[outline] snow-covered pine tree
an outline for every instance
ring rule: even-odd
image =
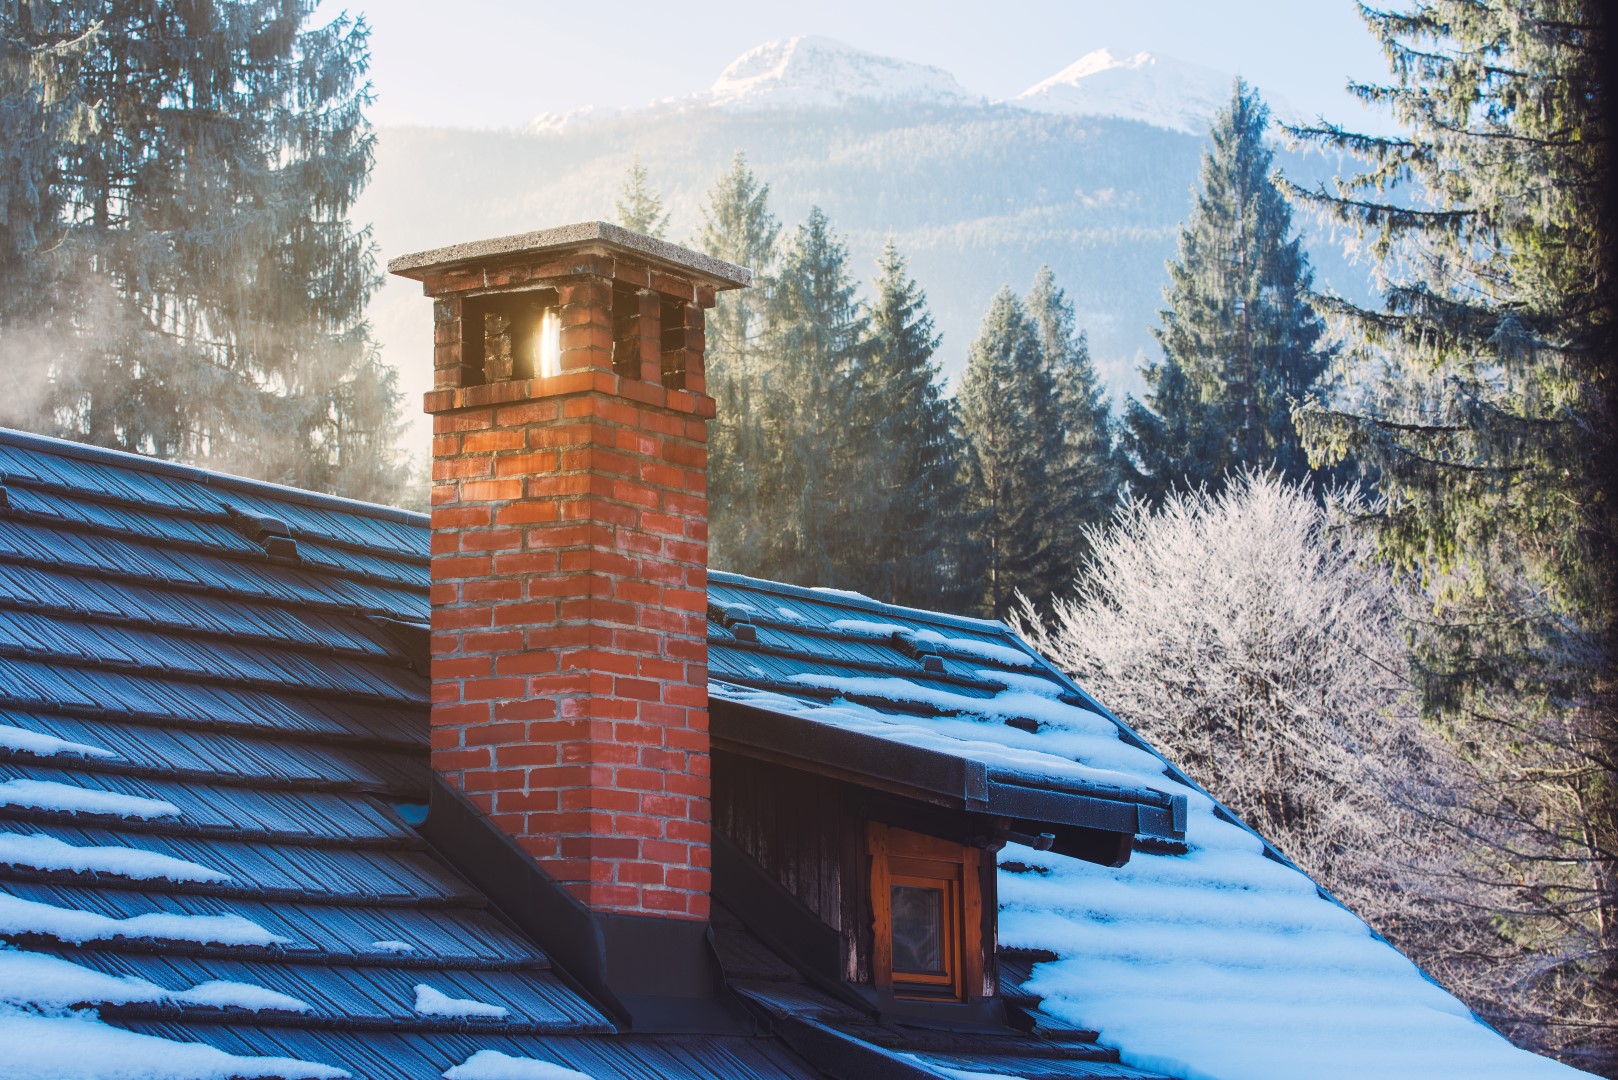
[[[657,238],[664,238],[670,219],[670,214],[665,212],[661,196],[650,184],[648,173],[637,152],[632,160],[614,207],[618,223],[627,229]]]
[[[380,280],[368,235],[351,227],[345,216],[368,176],[374,142],[362,110],[369,101],[367,28],[345,18],[311,27],[312,2],[249,0],[228,4],[70,2],[0,7],[0,34],[9,49],[45,50],[83,41],[70,93],[94,115],[50,148],[52,190],[29,229],[55,246],[36,245],[23,255],[24,274],[50,277],[51,301],[29,308],[7,298],[0,334],[33,343],[28,361],[48,369],[47,392],[31,419],[35,426],[76,438],[304,486],[378,498],[391,498],[404,474],[392,444],[398,429],[398,395],[369,342],[362,308]],[[7,191],[0,205],[17,206],[16,192]]]
[[[963,612],[977,609],[981,564],[973,537],[963,468],[965,452],[951,400],[945,395],[935,355],[939,342],[925,296],[890,238],[878,259],[873,301],[867,307],[873,346],[855,401],[855,437],[865,436],[869,467],[868,514],[863,541],[842,560],[845,586],[889,602]]]
[[[1026,299],[1029,315],[1038,329],[1043,359],[1052,384],[1056,403],[1056,421],[1062,429],[1062,459],[1053,465],[1053,479],[1060,483],[1064,517],[1069,524],[1058,533],[1058,561],[1071,572],[1079,569],[1088,550],[1087,527],[1107,521],[1116,505],[1122,476],[1110,411],[1090,357],[1086,335],[1078,327],[1074,308],[1048,266],[1041,268]]]
[[[779,224],[768,208],[769,184],[758,182],[740,151],[710,189],[694,246],[712,255],[749,268],[755,273],[753,288],[723,292],[707,317],[706,370],[708,391],[716,400],[717,416],[709,425],[710,563],[719,569],[756,573],[760,565],[763,523],[759,511],[759,479],[763,461],[772,450],[765,433],[762,401],[764,392],[766,313],[774,286]]]
[[[1270,175],[1274,153],[1264,140],[1270,113],[1255,90],[1238,78],[1229,104],[1217,115],[1203,160],[1194,207],[1181,235],[1156,335],[1164,355],[1141,370],[1148,389],[1144,403],[1131,398],[1125,416],[1125,445],[1134,463],[1132,487],[1153,501],[1178,486],[1221,488],[1226,473],[1236,467],[1273,468],[1292,480],[1309,475],[1309,465],[1291,418],[1293,403],[1307,398],[1330,361],[1317,347],[1323,327],[1307,300],[1312,276],[1306,254],[1292,228],[1290,207]]]
[[[1008,288],[1002,288],[991,301],[978,336],[971,346],[957,401],[968,448],[972,511],[979,516],[978,536],[986,563],[982,604],[994,617],[1005,618],[1018,591],[1043,604],[1057,591],[1069,588],[1075,568],[1063,562],[1067,549],[1066,529],[1074,528],[1062,467],[1067,451],[1058,412],[1058,395],[1041,346],[1040,331],[1021,300]]]
[[[834,233],[824,213],[815,206],[786,248],[770,299],[767,334],[769,360],[755,407],[763,418],[764,446],[745,463],[757,474],[757,518],[761,522],[756,571],[764,576],[807,585],[844,586],[868,540],[882,451],[869,432],[860,430],[861,398],[873,349],[867,314],[856,299],[857,284],[848,271],[848,248]]]
[[[1406,130],[1378,138],[1323,125],[1303,134],[1363,159],[1363,172],[1306,196],[1352,228],[1381,263],[1386,304],[1372,311],[1329,296],[1319,300],[1341,328],[1354,406],[1304,410],[1298,420],[1309,447],[1326,461],[1357,460],[1376,470],[1386,505],[1371,519],[1384,557],[1422,576],[1427,604],[1412,620],[1429,708],[1454,733],[1491,797],[1473,813],[1508,827],[1503,837],[1455,878],[1458,894],[1495,881],[1516,886],[1495,911],[1499,931],[1486,976],[1462,996],[1514,1039],[1603,1075],[1618,1075],[1618,602],[1618,382],[1614,369],[1612,175],[1613,135],[1607,6],[1585,0],[1416,0],[1391,11],[1363,9],[1393,72],[1389,85],[1356,87],[1360,97],[1389,106]]]

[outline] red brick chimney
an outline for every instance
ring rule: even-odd
[[[703,381],[704,315],[718,290],[750,285],[748,270],[599,221],[403,256],[388,270],[420,281],[434,301],[435,386],[424,402],[434,421],[432,520],[432,766],[590,909],[602,914],[705,920],[709,912],[710,838],[706,623],[706,421],[715,414]]]

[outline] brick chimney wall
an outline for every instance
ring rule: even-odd
[[[455,248],[397,260],[389,268],[421,279],[435,302],[435,378],[425,406],[434,419],[432,518],[432,766],[589,907],[599,912],[700,920],[709,915],[710,838],[706,620],[706,426],[714,404],[703,392],[703,309],[713,304],[714,286],[735,287],[747,272],[721,263],[722,274],[682,273],[677,260],[705,258],[593,222],[595,241],[580,248],[571,238],[586,226],[515,238],[485,258]],[[509,296],[524,304],[543,297],[560,316],[560,375],[482,381],[484,312]],[[670,260],[653,261],[641,249],[651,246]]]

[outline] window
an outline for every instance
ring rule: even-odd
[[[873,974],[876,984],[904,998],[963,1001],[965,988],[982,984],[981,895],[978,882],[979,854],[978,849],[874,822],[867,822],[867,838],[870,857],[873,923]]]

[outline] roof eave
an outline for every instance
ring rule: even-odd
[[[733,749],[744,754],[794,762],[817,773],[834,773],[850,783],[892,791],[949,808],[1025,821],[1181,841],[1185,838],[1186,799],[1149,789],[1114,789],[1045,780],[1038,786],[1019,783],[1012,777],[996,774],[982,762],[823,723],[812,718],[712,696],[710,700],[710,731],[716,747]]]

